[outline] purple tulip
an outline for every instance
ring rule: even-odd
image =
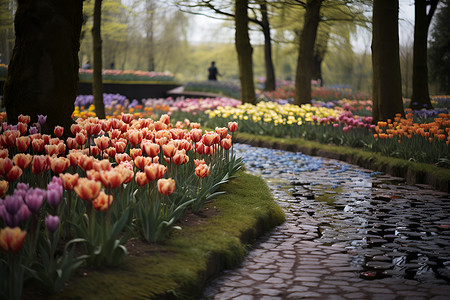
[[[31,134],[35,134],[39,132],[37,127],[33,126],[29,128],[29,132],[30,136]]]
[[[46,224],[48,230],[52,233],[54,233],[57,229],[59,226],[59,217],[57,216],[48,215],[45,220],[45,224]]]
[[[44,124],[45,124],[47,117],[48,116],[40,115],[38,113],[38,120],[39,124],[43,125]]]
[[[27,205],[31,212],[37,214],[39,211],[44,201],[44,194],[39,191],[43,191],[39,189],[34,189],[29,192],[25,198],[25,201]]]
[[[62,197],[62,193],[61,193],[56,189],[48,189],[47,192],[47,200],[51,206],[55,209],[57,209]]]
[[[30,217],[32,213],[29,209],[27,205],[23,204],[20,209],[18,214],[20,218],[20,221],[24,222],[25,221]]]
[[[17,182],[16,191],[19,190],[23,190],[28,191],[29,187],[29,185],[30,184],[26,183],[19,182],[18,184]]]
[[[23,204],[24,203],[22,198],[21,196],[11,195],[7,195],[3,203],[7,211],[10,215],[15,215],[19,210]]]

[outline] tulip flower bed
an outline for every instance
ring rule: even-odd
[[[168,72],[156,72],[133,70],[112,70],[106,69],[102,70],[102,74],[103,80],[118,81],[148,81],[165,82],[174,80],[174,75]],[[80,81],[91,81],[92,79],[93,69],[79,69],[79,77]]]
[[[230,98],[223,97],[211,98],[188,98],[180,97],[175,99],[170,97],[157,99],[152,98],[146,99],[142,99],[140,103],[136,100],[130,101],[124,96],[117,94],[104,94],[105,113],[107,114],[107,117],[116,117],[125,114],[132,114],[136,117],[149,117],[156,118],[163,114],[176,115],[176,119],[183,119],[186,117],[195,118],[198,122],[205,118],[203,111],[214,109],[220,106],[235,107],[241,104],[241,101]],[[74,118],[81,118],[85,119],[89,117],[95,117],[95,108],[92,95],[80,95],[76,97],[75,105]]]
[[[207,111],[211,120],[206,126],[210,127],[219,122],[239,121],[242,132],[277,137],[299,137],[309,140],[361,148],[371,151],[376,151],[388,156],[428,163],[432,163],[442,167],[450,168],[450,114],[447,109],[435,111],[429,114],[436,116],[431,119],[422,117],[423,111],[413,112],[409,110],[406,118],[397,117],[385,123],[381,122],[378,126],[372,125],[372,117],[354,115],[351,111],[351,106],[341,107],[330,105],[332,108],[304,105],[300,107],[288,104],[283,105],[273,102],[261,102],[256,105],[244,104],[235,108],[225,107],[220,107],[215,110]],[[360,105],[369,105],[369,103],[364,103]]]
[[[346,88],[339,88],[321,87],[317,84],[312,84],[311,98],[317,101],[330,101],[343,99],[358,100],[367,100],[371,99],[368,94],[364,93],[355,93],[352,89]],[[284,81],[284,82],[278,84],[275,91],[268,92],[266,91],[261,93],[260,98],[270,100],[268,101],[282,102],[282,103],[288,100],[292,101],[295,96],[295,86],[293,82],[288,82]]]
[[[220,194],[218,187],[229,180],[241,166],[241,161],[228,153],[232,146],[232,137],[228,132],[235,133],[238,124],[231,122],[228,128],[217,128],[215,132],[203,132],[198,123],[180,122],[172,127],[169,115],[164,115],[158,120],[135,118],[130,114],[124,114],[117,118],[102,120],[95,118],[79,119],[69,128],[74,137],[63,140],[64,128],[57,126],[54,131],[54,136],[38,133],[39,124],[45,123],[45,116],[39,116],[39,122],[30,126],[30,117],[21,115],[16,125],[3,124],[3,133],[0,137],[0,216],[1,220],[0,243],[0,272],[1,276],[0,291],[1,298],[20,299],[24,282],[38,282],[42,292],[55,293],[60,290],[73,271],[83,264],[94,267],[120,265],[127,252],[124,244],[133,235],[150,242],[156,242],[164,240],[176,226],[176,222],[188,208],[194,213],[199,213],[205,203]]]

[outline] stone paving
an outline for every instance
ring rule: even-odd
[[[450,195],[436,191],[425,185],[407,186],[402,180],[338,161],[307,156],[302,154],[253,147],[245,145],[236,145],[235,151],[242,156],[249,171],[260,175],[267,180],[276,200],[285,210],[286,222],[261,239],[238,268],[226,271],[205,289],[204,299],[412,299],[450,299]]]

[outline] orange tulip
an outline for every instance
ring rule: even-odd
[[[214,144],[216,144],[220,141],[220,137],[217,133],[213,132],[207,132],[203,135],[202,139],[202,143],[206,146],[210,146]]]
[[[30,146],[31,140],[28,136],[20,136],[22,137],[18,137],[15,142],[17,148],[19,152],[25,152],[28,148]]]
[[[229,122],[228,124],[228,128],[231,132],[235,132],[237,130],[238,124],[235,122]]]
[[[74,167],[74,166],[78,166],[80,156],[83,155],[80,152],[76,151],[69,151],[69,154],[67,156],[70,162],[70,165]]]
[[[73,174],[67,173],[64,174],[60,173],[59,176],[61,178],[62,182],[63,188],[70,191],[71,190],[73,190],[75,185],[77,184],[79,177],[78,173]]]
[[[160,121],[156,122],[155,121],[154,126],[156,131],[166,130],[167,129],[167,125]]]
[[[203,134],[203,130],[199,129],[193,129],[190,131],[191,139],[196,143],[202,139]]]
[[[135,179],[136,183],[140,186],[143,186],[149,183],[149,181],[145,172],[136,172]]]
[[[154,143],[150,141],[146,141],[141,143],[141,148],[148,156],[153,157],[157,156],[160,150],[160,145]]]
[[[177,150],[175,154],[172,159],[172,161],[175,165],[179,165],[187,163],[189,161],[189,157],[186,155],[186,151],[184,150]]]
[[[51,143],[50,142],[51,136],[47,134],[43,134],[42,136],[42,140],[43,139],[45,144],[47,145]]]
[[[134,163],[137,168],[141,170],[144,170],[145,166],[147,166],[151,164],[152,162],[152,158],[148,157],[139,156],[134,159]]]
[[[55,126],[54,131],[55,136],[59,137],[63,137],[62,136],[64,132],[64,127],[60,126]]]
[[[75,187],[74,188],[75,191],[80,198],[81,199],[85,201],[90,201],[96,198],[98,195],[100,191],[101,187],[101,183],[87,178],[79,178]]]
[[[123,181],[124,184],[130,183],[134,176],[133,166],[129,163],[128,162],[124,162],[120,164],[119,165],[115,170],[119,172],[121,174]]]
[[[78,160],[78,164],[81,169],[86,172],[88,170],[92,169],[93,167],[94,159],[95,161],[94,157],[86,155],[80,155]]]
[[[215,132],[219,135],[221,139],[223,139],[227,136],[228,132],[228,128],[222,127],[224,128],[220,128],[216,127],[215,130]]]
[[[123,183],[123,179],[122,174],[118,171],[114,169],[113,169],[109,171],[101,171],[100,174],[100,180],[105,188],[112,189],[114,189],[118,187]]]
[[[130,155],[133,160],[138,157],[142,156],[142,150],[138,148],[134,148],[130,149]]]
[[[199,177],[199,178],[203,178],[209,175],[210,171],[210,167],[208,165],[204,164],[199,164],[195,169],[195,175]]]
[[[28,125],[24,123],[20,122],[17,124],[17,128],[22,136],[23,136],[27,133]]]
[[[75,139],[78,145],[83,146],[85,145],[87,140],[87,136],[82,132],[78,132],[75,137]]]
[[[100,172],[95,170],[96,169],[89,169],[91,170],[87,170],[86,173],[88,179],[100,182]]]
[[[13,166],[13,162],[11,159],[7,158],[0,158],[0,176],[4,176],[5,175],[11,170]]]
[[[111,164],[108,159],[104,159],[100,160],[95,160],[93,164],[93,168],[97,171],[108,171],[112,169],[112,168]]]
[[[91,146],[90,149],[92,156],[96,157],[100,155],[101,154],[101,150],[96,146]]]
[[[124,123],[128,124],[133,120],[134,116],[130,114],[124,114],[122,113],[121,119]]]
[[[115,148],[117,153],[123,153],[125,151],[127,144],[123,142],[119,141],[117,143],[116,141]]]
[[[106,153],[107,153],[109,157],[115,157],[115,156],[117,153],[115,148],[114,147],[110,147],[106,149]]]
[[[174,192],[175,188],[175,180],[174,180],[170,178],[168,179],[159,179],[157,183],[158,191],[163,195],[169,196],[170,195]]]
[[[78,143],[77,143],[75,138],[70,137],[68,138],[67,139],[66,143],[69,149],[77,149],[78,145]]]
[[[20,136],[20,132],[17,130],[8,130],[4,132],[5,144],[6,147],[8,148],[14,146],[17,138]]]
[[[52,158],[50,159],[51,167],[52,171],[57,174],[64,172],[70,165],[70,160],[67,158],[63,157],[59,157],[57,158]]]
[[[18,117],[18,121],[26,124],[30,124],[29,123],[31,120],[30,116],[26,115],[24,115],[20,114]]]
[[[94,142],[99,149],[103,151],[104,150],[108,148],[110,144],[110,140],[109,137],[105,136],[101,136],[94,139]]]
[[[137,130],[133,130],[129,131],[128,141],[135,147],[140,143],[141,143],[143,137],[142,132],[141,132]]]
[[[19,153],[14,156],[13,159],[14,164],[19,167],[23,170],[29,167],[30,166],[33,159],[33,156],[29,154],[27,154]]]
[[[46,154],[50,156],[57,155],[59,154],[58,146],[56,145],[46,145],[44,146]]]
[[[124,153],[120,153],[115,155],[115,160],[117,164],[119,164],[126,161],[130,161],[132,160],[130,156],[128,154]]]
[[[26,231],[22,231],[19,227],[12,228],[8,227],[4,228],[0,231],[0,246],[4,251],[13,253],[17,253],[21,248],[27,233]]]
[[[111,206],[113,201],[113,197],[112,195],[108,195],[103,191],[101,191],[97,197],[92,201],[94,209],[98,211],[103,211],[101,212],[108,210]]]
[[[165,157],[172,158],[175,154],[177,150],[177,149],[174,144],[174,143],[169,142],[168,144],[162,146],[162,149]]]
[[[33,150],[35,153],[39,153],[43,151],[44,149],[45,144],[44,140],[40,138],[37,138],[32,140],[32,146]]]
[[[153,181],[159,179],[163,177],[167,170],[167,167],[163,165],[154,163],[153,163],[150,165],[145,167],[144,170],[147,177],[149,181]]]
[[[0,183],[0,198],[3,198],[6,194],[8,190],[9,186],[9,182],[5,180],[1,180]]]
[[[164,115],[161,115],[160,120],[160,122],[164,123],[165,125],[169,125],[170,123],[170,119],[169,115],[165,114],[162,114]]]

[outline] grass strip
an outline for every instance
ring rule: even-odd
[[[132,257],[128,256],[120,267],[111,269],[92,270],[86,277],[80,277],[72,280],[63,292],[44,299],[198,299],[207,280],[223,269],[235,266],[244,258],[251,242],[265,232],[280,224],[284,221],[284,215],[280,207],[276,205],[265,181],[257,177],[240,171],[237,177],[221,187],[225,193],[212,202],[207,204],[204,209],[213,210],[217,212],[214,216],[207,218],[201,223],[186,227],[174,232],[163,244],[149,244],[143,249],[148,255]]]
[[[408,184],[428,184],[441,191],[450,192],[450,170],[445,168],[441,168],[431,164],[421,163],[415,162],[393,157],[384,156],[378,153],[370,152],[365,150],[343,146],[324,144],[318,142],[305,140],[300,138],[278,138],[267,136],[262,136],[239,132],[236,137],[236,142],[248,144],[255,146],[278,149],[296,152],[301,152],[307,155],[319,156],[336,159],[358,165],[362,167],[376,171],[384,172],[391,175],[404,178]]]

